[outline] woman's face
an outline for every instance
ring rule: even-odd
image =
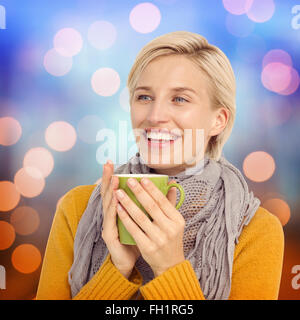
[[[209,93],[208,83],[202,71],[189,59],[181,55],[159,57],[151,61],[140,75],[131,103],[131,121],[140,155],[148,166],[154,169],[155,173],[174,175],[195,164],[203,158],[210,137],[218,134],[225,128],[228,118],[228,111],[224,108],[213,110]],[[159,134],[163,129],[172,134]],[[147,135],[151,131],[159,133]],[[157,142],[157,140],[163,140],[164,144]],[[177,136],[176,141],[173,134]]]

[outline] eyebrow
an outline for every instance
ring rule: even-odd
[[[179,92],[186,91],[190,91],[197,95],[196,91],[194,89],[187,87],[173,87],[175,88],[171,88],[171,91]],[[142,90],[147,90],[149,91],[153,89],[150,87],[144,86],[140,86],[134,89],[136,90],[133,91]]]

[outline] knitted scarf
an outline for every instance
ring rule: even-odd
[[[169,176],[169,181],[174,180],[182,186],[185,192],[185,200],[179,210],[186,222],[183,239],[184,253],[185,259],[189,260],[199,281],[203,293],[206,299],[217,300],[223,300],[228,299],[230,293],[234,250],[243,227],[249,223],[260,205],[259,199],[253,196],[253,192],[249,192],[247,184],[240,171],[222,156],[218,162],[205,156],[196,166],[181,172],[174,176]],[[78,225],[74,242],[74,260],[68,276],[73,298],[87,282],[92,278],[104,261],[109,252],[104,241],[101,236],[102,224],[102,199],[100,193],[101,181],[93,190],[86,208]],[[138,152],[125,164],[121,165],[114,170],[115,174],[125,173],[140,174],[155,174],[154,170],[147,166]],[[143,285],[154,278],[153,271],[140,255],[135,265],[143,277]],[[176,204],[179,200],[179,191],[177,191]]]

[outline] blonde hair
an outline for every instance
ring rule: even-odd
[[[204,37],[196,33],[185,31],[177,31],[165,34],[158,37],[146,44],[138,54],[128,76],[127,85],[129,92],[131,105],[135,88],[137,84],[140,75],[148,64],[154,59],[158,57],[172,55],[183,55],[190,59],[202,70],[209,80],[209,85],[211,93],[211,104],[214,109],[218,109],[224,106],[229,112],[229,118],[226,126],[222,132],[216,136],[212,136],[209,141],[205,152],[211,159],[219,160],[224,145],[231,133],[233,126],[236,111],[235,94],[236,87],[234,74],[230,62],[224,53],[217,47],[208,43]]]

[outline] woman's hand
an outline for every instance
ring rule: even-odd
[[[138,200],[152,218],[152,222],[145,214],[128,196],[123,190],[118,190],[116,193],[120,203],[117,209],[118,214],[125,227],[134,239],[145,261],[149,264],[153,271],[155,276],[158,276],[169,268],[185,260],[183,249],[183,238],[185,221],[180,212],[175,208],[176,196],[176,188],[171,188],[168,193],[167,197],[148,179],[142,179],[141,184],[135,179],[132,180],[136,182],[135,186],[128,185]],[[119,196],[119,193],[123,194],[123,198]],[[146,184],[142,181],[149,182]]]
[[[114,171],[114,167],[112,163],[104,165],[102,181],[101,188],[100,192],[102,197],[103,213],[103,226],[102,237],[111,255],[111,259],[113,263],[127,279],[131,273],[136,261],[140,255],[139,249],[135,246],[129,245],[124,245],[120,243],[118,234],[118,230],[116,220],[116,209],[117,201],[113,193],[113,191],[117,189],[119,185],[119,181],[118,177],[111,177]]]

